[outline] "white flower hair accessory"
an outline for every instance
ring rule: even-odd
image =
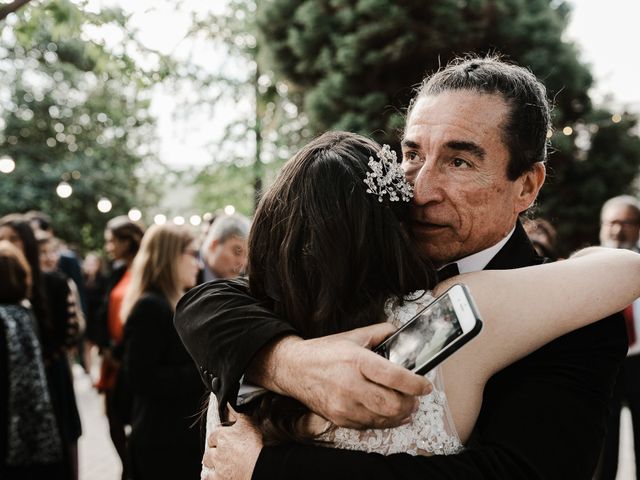
[[[413,197],[413,189],[406,179],[405,175],[397,159],[396,153],[392,151],[389,145],[385,144],[376,154],[378,161],[370,156],[368,166],[372,171],[367,173],[364,182],[368,187],[366,192],[377,195],[379,202],[382,202],[385,194],[389,194],[389,200],[393,202],[401,200],[408,203]]]

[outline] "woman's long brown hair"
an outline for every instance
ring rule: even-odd
[[[179,275],[178,266],[181,256],[189,245],[195,238],[188,228],[170,224],[164,225],[154,225],[149,228],[142,238],[141,244],[131,266],[131,281],[123,300],[120,315],[124,322],[140,298],[147,292],[154,290],[162,294],[174,310],[179,299],[184,292],[179,282]]]
[[[429,261],[418,252],[402,222],[408,215],[409,204],[404,202],[390,202],[386,196],[381,203],[377,195],[368,193],[363,180],[369,170],[368,162],[380,149],[380,145],[362,136],[343,132],[328,132],[302,148],[283,168],[275,182],[264,195],[257,209],[249,238],[248,268],[251,294],[266,303],[305,338],[319,337],[385,321],[384,306],[387,300],[402,300],[405,295],[417,289],[427,289],[435,285],[435,272]],[[270,444],[289,441],[306,442],[315,440],[300,428],[300,418],[309,411],[296,400],[269,393],[262,400],[254,415]]]

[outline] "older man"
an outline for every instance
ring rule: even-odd
[[[424,81],[411,105],[402,142],[403,166],[414,187],[414,205],[411,226],[420,248],[439,266],[455,263],[461,273],[485,269],[509,269],[540,263],[517,217],[533,203],[544,181],[549,111],[543,85],[527,70],[491,58],[457,61]],[[212,450],[205,457],[207,464],[214,458],[217,478],[343,478],[427,478],[504,479],[527,478],[589,479],[593,472],[603,436],[607,404],[615,374],[626,349],[623,319],[612,318],[564,336],[495,375],[486,386],[482,410],[466,451],[447,457],[414,457],[403,454],[385,457],[366,453],[296,445],[261,448],[250,436],[237,444],[243,455],[221,457]],[[223,406],[228,401],[235,405],[241,378],[297,399],[336,425],[356,427],[396,426],[410,415],[417,398],[428,387],[408,371],[400,374],[361,346],[382,340],[383,327],[377,326],[351,334],[308,340],[300,339],[293,330],[249,297],[243,284],[230,282],[192,291],[179,306],[175,323],[204,377]],[[213,443],[234,433],[234,427],[214,435]]]
[[[246,266],[247,256],[247,239],[250,227],[250,220],[240,214],[218,216],[214,221],[209,229],[202,245],[200,254],[204,265],[199,283],[220,279],[234,278],[243,273]]]
[[[611,411],[608,421],[600,471],[596,478],[603,480],[615,480],[617,474],[619,447],[620,415],[623,403],[628,406],[632,416],[636,465],[636,471],[640,472],[640,338],[640,299],[623,311],[629,335],[629,350],[618,376],[611,405]],[[610,199],[604,204],[601,210],[600,244],[607,247],[628,249],[638,251],[638,242],[640,235],[640,203],[634,196],[622,195]]]

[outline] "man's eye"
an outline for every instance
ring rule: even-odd
[[[470,166],[469,162],[466,161],[460,158],[454,158],[452,162],[452,164],[456,167],[468,167]]]
[[[405,161],[419,161],[419,156],[417,152],[413,151],[406,151],[408,152],[404,152],[403,155]]]

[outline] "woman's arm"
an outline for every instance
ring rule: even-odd
[[[448,360],[443,367],[447,393],[458,432],[464,442],[473,427],[481,404],[484,385],[490,376],[556,338],[601,319],[621,310],[640,296],[640,255],[626,250],[593,247],[579,252],[569,260],[512,270],[476,272],[455,277],[439,285],[434,292],[438,295],[454,283],[464,283],[469,287],[485,324],[480,335]]]

